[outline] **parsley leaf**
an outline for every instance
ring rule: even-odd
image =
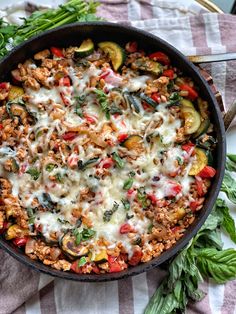
[[[31,175],[32,179],[36,181],[39,177],[40,175],[40,171],[36,168],[30,168],[25,172]]]

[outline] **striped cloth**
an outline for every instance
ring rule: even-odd
[[[75,313],[88,314],[141,314],[158,285],[167,273],[160,267],[134,277],[118,281],[103,283],[79,283],[56,279],[46,275],[38,273],[21,264],[0,249],[0,259],[1,263],[0,274],[0,314],[14,313],[19,314],[52,314],[56,313],[71,314]],[[161,37],[171,43],[185,54],[194,54],[236,51],[236,43],[234,34],[236,27],[236,17],[229,15],[220,15],[208,12],[202,7],[193,1],[179,0],[172,1],[146,0],[123,0],[101,0],[102,4],[98,11],[100,15],[111,21],[127,22],[136,27],[144,29]],[[204,282],[201,287],[208,294],[200,303],[189,304],[187,314],[236,314],[236,281],[232,281],[224,285],[215,285],[211,282]],[[236,94],[236,61],[211,64],[205,67],[211,72],[215,83],[222,94],[226,106],[231,103]],[[13,20],[16,8],[1,12]],[[32,6],[27,5],[23,7],[26,11],[32,10]],[[232,243],[228,242],[227,247],[233,247]]]

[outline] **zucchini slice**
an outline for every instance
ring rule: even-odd
[[[8,100],[11,101],[12,101],[21,97],[22,97],[22,96],[24,93],[24,91],[22,87],[14,86],[10,86],[10,88],[8,96]]]
[[[183,98],[180,102],[180,104],[182,107],[186,107],[190,108],[195,109],[194,105],[193,104],[190,100],[184,99]]]
[[[94,49],[94,44],[91,39],[87,39],[85,40],[81,43],[80,47],[75,50],[75,57],[85,57],[93,53]]]
[[[199,128],[201,124],[201,119],[200,114],[193,108],[195,107],[186,106],[182,104],[181,104],[180,108],[184,119],[184,126],[185,134],[189,135],[195,133]]]
[[[28,229],[24,229],[18,225],[17,224],[13,224],[15,225],[10,226],[7,231],[5,237],[8,240],[14,239],[14,238],[27,236],[29,234],[29,230]]]
[[[163,66],[159,63],[149,59],[139,58],[132,63],[132,67],[135,69],[138,69],[142,71],[149,72],[156,75],[161,75],[163,71]]]
[[[208,163],[208,158],[204,150],[199,148],[195,148],[195,153],[196,158],[192,165],[192,166],[189,172],[189,175],[194,176],[198,174]]]
[[[156,109],[156,108],[158,105],[158,103],[151,98],[146,95],[142,92],[139,96],[140,96],[140,98],[148,104],[155,109]]]
[[[107,261],[108,260],[108,256],[106,251],[105,249],[99,252],[100,253],[95,254],[94,258],[92,258],[92,261],[99,263],[102,263]]]
[[[79,257],[87,254],[88,252],[88,248],[82,244],[76,245],[76,238],[69,232],[68,231],[63,237],[61,241],[61,248],[66,255],[73,258]]]
[[[98,47],[104,51],[110,57],[112,65],[115,71],[118,71],[121,67],[125,61],[126,57],[124,50],[116,43],[115,42],[105,41],[106,42],[102,42],[98,43]]]
[[[198,129],[193,135],[193,138],[196,138],[205,133],[206,133],[210,125],[210,120],[208,119],[206,119],[202,121],[199,128]]]
[[[143,138],[141,136],[137,135],[132,135],[128,137],[122,144],[122,146],[126,147],[129,150],[142,150],[143,148]]]

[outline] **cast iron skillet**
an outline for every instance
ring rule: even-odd
[[[21,62],[32,56],[39,51],[52,46],[66,47],[72,45],[78,46],[84,38],[92,38],[94,42],[105,41],[114,41],[123,45],[129,41],[137,41],[139,46],[147,52],[162,51],[168,54],[173,64],[177,66],[193,79],[200,88],[201,97],[207,100],[209,104],[212,119],[216,127],[216,131],[218,143],[214,157],[217,173],[214,179],[203,208],[195,221],[188,229],[184,237],[179,240],[174,246],[149,262],[132,267],[118,273],[110,273],[98,275],[94,274],[89,274],[85,275],[55,270],[47,266],[40,262],[32,260],[26,256],[23,252],[1,237],[0,238],[0,247],[18,260],[26,265],[30,266],[36,270],[41,271],[47,274],[65,279],[93,282],[114,280],[138,274],[142,272],[147,271],[166,261],[173,256],[186,245],[204,223],[212,208],[219,192],[224,173],[225,163],[225,132],[220,110],[214,96],[205,80],[201,77],[197,68],[191,63],[177,50],[172,46],[159,38],[144,31],[127,26],[104,22],[89,22],[85,23],[77,23],[65,26],[46,32],[27,41],[15,49],[5,58],[0,63],[0,81],[11,79],[10,78],[9,72],[16,67]]]

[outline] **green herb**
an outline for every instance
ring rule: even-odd
[[[52,29],[56,27],[75,22],[79,22],[97,20],[101,19],[97,17],[94,14],[98,5],[97,3],[91,2],[87,2],[80,0],[71,0],[66,3],[60,6],[56,9],[52,9],[37,11],[33,13],[29,18],[23,19],[23,23],[21,26],[11,25],[7,23],[0,19],[0,56],[5,56],[14,47],[23,42],[31,37],[36,35],[46,30]]]
[[[94,164],[98,161],[99,158],[93,158],[91,159],[87,160],[89,161],[84,162],[81,160],[78,161],[78,169],[80,170],[84,170],[90,166]]]
[[[47,164],[45,168],[47,170],[45,171],[52,172],[54,168],[57,168],[57,165],[52,163],[48,163],[50,164]]]
[[[142,187],[136,191],[139,193],[137,193],[137,197],[140,203],[141,203],[143,208],[145,208],[149,205],[146,193],[144,188]]]
[[[226,169],[229,171],[231,171],[236,172],[236,155],[234,155],[230,154],[232,155],[227,155],[226,165]]]
[[[73,237],[74,235],[76,239],[75,240],[76,245],[78,245],[83,241],[85,241],[93,237],[96,233],[97,232],[92,229],[88,228],[85,228],[80,232],[77,228],[72,231]]]
[[[123,188],[124,190],[128,190],[132,187],[134,180],[133,178],[131,178],[127,179],[124,183]]]
[[[75,112],[78,116],[83,117],[83,112],[81,107],[84,103],[86,98],[86,96],[87,95],[83,94],[79,96],[76,96],[75,99],[76,101]]]
[[[131,214],[127,213],[126,216],[127,221],[128,220],[134,217],[134,214]]]
[[[228,198],[232,203],[236,204],[236,180],[230,175],[228,171],[226,171],[224,177],[221,189],[224,193],[225,192]]]
[[[76,245],[79,245],[81,243],[82,239],[82,233],[77,233],[76,236],[76,240],[75,241]]]
[[[78,262],[78,265],[79,267],[84,266],[87,262],[86,258],[83,256],[83,258],[82,256]]]
[[[170,96],[168,101],[166,103],[162,103],[164,104],[168,107],[176,105],[180,104],[179,103],[182,99],[182,98],[179,94],[178,92],[173,92]]]
[[[63,183],[63,179],[62,174],[58,172],[58,173],[55,174],[55,176],[56,180],[60,183]]]
[[[103,91],[99,89],[95,89],[94,92],[96,93],[98,100],[100,106],[102,110],[105,114],[107,119],[109,120],[110,118],[110,110],[108,106],[109,105],[108,102],[107,96]]]
[[[151,233],[152,232],[153,224],[151,223],[148,227],[148,233]]]
[[[103,215],[103,220],[104,222],[108,222],[110,221],[112,216],[114,213],[115,212],[118,210],[119,204],[115,202],[114,202],[113,206],[111,210],[106,210]]]
[[[128,200],[126,199],[122,199],[121,201],[123,205],[125,210],[128,211],[130,208],[130,204]]]
[[[183,165],[183,159],[181,157],[177,156],[176,158],[178,162],[179,165]]]
[[[49,210],[54,211],[55,207],[56,207],[56,203],[53,202],[50,195],[49,194],[44,192],[45,193],[42,193],[41,205],[44,207],[48,208]]]
[[[232,162],[236,163],[236,155],[234,154],[227,154],[227,156]]]
[[[120,168],[124,168],[125,164],[124,160],[118,155],[119,154],[115,152],[113,153],[112,154],[113,158],[116,163],[116,165]]]
[[[25,172],[31,175],[32,179],[36,181],[39,177],[40,175],[40,171],[36,168],[30,168]]]
[[[32,208],[27,208],[27,214],[29,218],[28,221],[30,225],[34,224],[35,216],[34,212]]]
[[[59,218],[56,220],[62,224],[70,224],[69,221],[66,220],[59,217]]]

